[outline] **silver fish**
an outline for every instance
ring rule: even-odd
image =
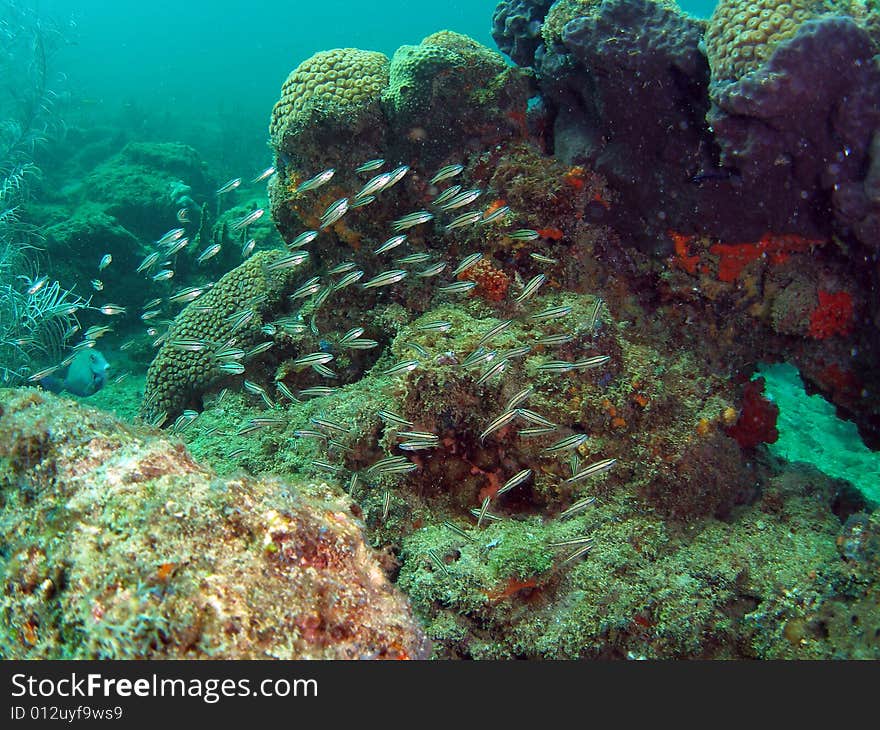
[[[105,315],[109,316],[122,315],[126,313],[126,308],[119,305],[111,304],[106,304],[97,308],[99,312]]]
[[[460,193],[439,205],[441,210],[448,211],[462,207],[469,204],[478,198],[482,194],[482,190],[478,189],[472,189]]]
[[[176,217],[178,221],[182,223],[189,223],[188,210],[185,206],[184,208],[180,208],[177,212]]]
[[[355,327],[350,330],[340,337],[339,342],[340,344],[344,344],[356,339],[360,337],[365,331],[363,327]]]
[[[446,293],[456,294],[470,291],[478,285],[473,281],[459,281],[451,284],[438,287],[437,292]]]
[[[380,418],[392,424],[409,428],[413,427],[413,422],[409,421],[398,415],[388,410],[381,409],[376,413]]]
[[[461,261],[457,267],[453,270],[452,275],[456,276],[471,268],[483,258],[483,253],[477,252],[466,257]]]
[[[514,410],[510,411],[506,411],[491,421],[480,435],[479,439],[482,443],[486,437],[511,423],[519,414],[519,410]]]
[[[313,386],[299,391],[299,395],[307,397],[314,396],[318,397],[331,395],[340,389],[336,387],[322,386]]]
[[[368,195],[363,197],[355,197],[350,204],[350,208],[353,209],[364,207],[373,203],[377,199],[375,195]]]
[[[529,319],[536,321],[540,321],[564,317],[570,314],[572,310],[572,306],[555,306],[530,315]]]
[[[89,282],[95,291],[103,291],[104,285],[102,281],[98,279],[94,279]]]
[[[344,344],[343,347],[350,349],[371,349],[377,347],[379,343],[377,341],[369,339],[354,339]]]
[[[610,458],[593,463],[573,474],[570,478],[566,479],[566,483],[573,483],[588,477],[597,475],[605,472],[611,469],[618,460],[614,458]]]
[[[156,244],[161,247],[164,247],[184,236],[185,228],[176,228],[170,230],[157,240]]]
[[[458,175],[465,169],[462,164],[450,164],[439,169],[433,177],[429,180],[429,184],[433,185]]]
[[[316,363],[325,364],[333,360],[334,356],[333,354],[318,351],[298,358],[293,361],[293,365],[298,368],[302,368],[310,366]]]
[[[338,291],[360,280],[364,275],[364,271],[360,270],[349,272],[333,285],[333,291]]]
[[[309,252],[305,251],[294,251],[281,255],[276,258],[269,264],[265,266],[266,271],[279,271],[294,268],[306,262],[309,258]]]
[[[391,173],[387,172],[376,176],[369,180],[355,196],[355,200],[362,200],[382,190],[388,183],[391,178]]]
[[[237,232],[242,230],[262,217],[265,212],[263,208],[258,208],[231,224],[230,228]]]
[[[239,177],[230,180],[217,189],[216,194],[221,195],[236,189],[241,185],[242,181],[243,180]]]
[[[462,187],[461,185],[455,185],[445,190],[431,202],[435,205],[439,205],[449,200],[455,196],[461,191]]]
[[[387,240],[379,246],[372,252],[375,254],[380,254],[393,249],[403,244],[407,239],[407,234],[400,234],[392,237]]]
[[[273,166],[269,166],[251,180],[252,184],[260,182],[266,179],[272,175],[276,172],[276,168]]]
[[[335,168],[329,168],[300,184],[296,189],[296,193],[300,193],[316,189],[324,185],[331,180],[335,173]]]
[[[286,246],[290,249],[295,249],[311,243],[319,234],[319,232],[315,230],[308,230],[300,234]]]
[[[140,273],[153,267],[159,260],[161,256],[161,252],[153,252],[145,257],[137,268],[135,272]]]
[[[540,263],[550,264],[551,265],[559,263],[558,259],[550,257],[538,253],[530,253],[530,257],[536,261]]]
[[[535,240],[541,236],[537,231],[530,229],[518,229],[507,234],[508,237],[514,240],[528,241]]]
[[[574,340],[573,336],[569,334],[556,334],[552,335],[543,336],[536,340],[536,345],[547,346],[552,346],[566,344]]]
[[[241,255],[243,259],[247,259],[253,252],[256,245],[256,240],[252,238],[243,243],[241,251]]]
[[[166,256],[173,256],[188,246],[189,242],[189,237],[182,237],[168,244],[164,248],[164,252]]]
[[[388,182],[382,186],[381,190],[385,190],[391,187],[401,180],[410,170],[409,166],[405,165],[401,165],[390,172]]]
[[[610,360],[610,356],[595,356],[581,361],[578,361],[572,364],[572,368],[579,370],[590,369],[601,366]]]
[[[562,439],[543,449],[543,453],[555,453],[561,451],[576,449],[590,438],[585,434],[575,434]]]
[[[511,478],[501,487],[496,491],[496,497],[507,492],[529,479],[533,473],[532,469],[524,469]]]
[[[329,276],[346,273],[356,268],[357,264],[351,261],[347,261],[336,265],[326,272]]]
[[[182,289],[169,296],[168,301],[170,303],[187,303],[193,301],[205,292],[205,287],[197,287],[193,286]]]
[[[382,375],[391,376],[409,372],[417,368],[421,363],[417,360],[407,360],[399,363],[381,372]]]
[[[319,229],[324,229],[332,225],[341,219],[349,209],[349,198],[342,198],[331,204],[324,212],[321,217]]]
[[[385,164],[385,160],[381,158],[377,158],[368,161],[362,164],[355,169],[355,172],[360,173],[374,171],[380,168]]]
[[[567,361],[557,360],[549,360],[537,366],[535,370],[539,372],[560,373],[560,374],[569,372],[574,369],[573,363]]]
[[[547,278],[545,274],[539,274],[532,278],[525,286],[521,294],[515,297],[514,301],[520,303],[533,296],[542,285],[546,282]]]
[[[447,321],[433,321],[417,325],[416,330],[430,332],[432,331],[447,332],[452,328],[452,323]]]
[[[108,267],[112,261],[112,254],[105,254],[101,259],[99,263],[98,270],[102,271]]]
[[[489,212],[486,214],[489,209],[483,213],[483,217],[480,223],[483,224],[488,224],[493,222],[508,214],[510,211],[510,207],[505,205]]]
[[[574,503],[560,514],[560,519],[565,519],[581,512],[591,505],[595,503],[595,497],[586,497],[579,500]]]
[[[443,228],[447,232],[454,230],[461,227],[465,227],[479,222],[482,214],[478,211],[472,211],[458,216]]]
[[[293,300],[309,296],[318,291],[322,287],[319,277],[316,276],[306,282],[290,295],[289,299]]]
[[[434,215],[428,211],[422,210],[411,213],[393,221],[391,225],[393,231],[399,232],[430,221],[434,218]]]
[[[475,383],[479,385],[483,383],[495,376],[502,373],[506,368],[510,362],[506,358],[502,358],[485,370]]]
[[[398,282],[407,277],[407,272],[404,270],[390,270],[379,274],[360,286],[365,289],[380,287],[390,285]]]
[[[430,253],[420,252],[418,253],[411,254],[396,260],[396,263],[403,264],[414,264],[423,263],[431,259]]]
[[[514,322],[514,320],[510,319],[501,322],[497,325],[493,327],[483,335],[477,344],[477,348],[485,344],[498,335],[510,327]]]
[[[527,400],[534,392],[534,386],[530,385],[510,398],[504,410],[509,411],[515,409]]]
[[[446,267],[446,263],[441,261],[423,270],[416,272],[415,276],[422,278],[429,278],[438,275],[444,271]]]
[[[215,256],[219,253],[222,247],[221,244],[212,244],[204,249],[197,257],[197,263],[201,264]]]

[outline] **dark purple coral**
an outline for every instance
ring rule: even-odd
[[[875,251],[880,247],[880,141],[875,140],[880,123],[880,70],[873,57],[877,50],[868,33],[850,18],[832,16],[806,22],[792,39],[780,44],[766,64],[736,82],[711,84],[710,93],[712,105],[708,116],[725,164],[737,168],[745,183],[773,191],[774,206],[784,206],[792,216],[831,213],[843,233],[851,233]]]
[[[704,24],[651,0],[605,0],[588,14],[569,21],[562,30],[562,44],[546,50],[538,67],[541,89],[555,114],[554,153],[569,163],[583,162],[604,175],[622,197],[617,216],[612,209],[610,222],[630,241],[651,249],[667,244],[666,229],[688,230],[685,219],[713,220],[723,198],[729,199],[731,185],[726,172],[703,183],[691,183],[692,178],[716,167],[715,153],[705,119],[708,103],[709,66],[699,48]]]
[[[493,16],[493,37],[500,50],[506,54],[517,64],[524,67],[533,66],[536,50],[542,45],[541,26],[546,15],[554,0],[502,0],[496,7]]]

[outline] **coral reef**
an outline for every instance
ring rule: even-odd
[[[778,45],[794,36],[804,22],[816,18],[832,9],[824,0],[797,0],[781,3],[776,0],[721,0],[715,8],[707,26],[705,41],[706,53],[713,79],[719,81],[737,80],[749,72],[757,69],[768,60]],[[844,10],[849,3],[839,3]]]
[[[0,604],[0,650],[5,658],[145,659],[149,658],[280,659],[424,658],[431,649],[402,597],[385,579],[377,555],[366,545],[349,499],[323,484],[262,480],[241,476],[221,478],[194,462],[183,446],[150,430],[134,428],[99,412],[32,390],[2,391],[0,422],[0,529],[6,549]]]
[[[493,38],[501,51],[508,55],[519,66],[531,66],[535,60],[535,53],[540,43],[542,23],[548,11],[554,3],[554,0],[505,0],[497,5],[493,15]]]
[[[198,303],[187,307],[169,331],[148,371],[142,416],[152,423],[160,425],[168,419],[174,420],[184,409],[197,405],[203,392],[210,386],[225,376],[222,366],[224,359],[218,352],[236,346],[241,358],[247,357],[247,351],[257,344],[263,322],[270,320],[272,311],[278,311],[281,290],[291,281],[292,271],[271,272],[265,268],[279,257],[276,252],[261,252],[222,277],[213,288],[199,299]]]

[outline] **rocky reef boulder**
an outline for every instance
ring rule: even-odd
[[[289,659],[318,658],[426,658],[431,651],[404,598],[388,582],[376,554],[366,545],[349,499],[326,484],[257,479],[238,474],[222,478],[194,461],[183,445],[155,431],[122,423],[108,415],[35,390],[0,390],[0,535],[4,548],[0,605],[0,652],[6,658],[139,658]]]

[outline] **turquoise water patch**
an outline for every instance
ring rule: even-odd
[[[819,395],[807,395],[797,369],[789,364],[775,364],[760,367],[756,375],[766,378],[765,394],[781,408],[778,420],[779,440],[768,447],[773,454],[789,461],[799,461],[811,464],[829,476],[849,481],[872,503],[880,503],[880,452],[874,452],[867,448],[861,439],[854,423],[837,418],[834,407]]]

